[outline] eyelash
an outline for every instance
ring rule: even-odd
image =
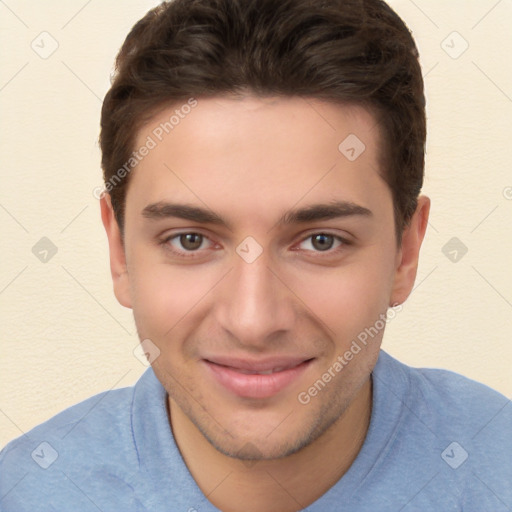
[[[193,234],[203,237],[202,241],[207,240],[214,244],[207,236],[201,233],[192,231],[182,232],[163,238],[160,243],[167,250],[173,254],[182,258],[195,258],[199,257],[200,249],[197,249],[192,251],[182,250],[176,250],[169,242],[182,236]],[[320,231],[309,234],[299,242],[300,244],[319,235],[331,236],[340,243],[337,247],[329,249],[325,251],[318,251],[306,250],[307,252],[311,252],[321,257],[323,254],[331,256],[346,247],[351,245],[351,242],[344,238],[329,232]]]

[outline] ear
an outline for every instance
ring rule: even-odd
[[[398,252],[390,306],[401,304],[405,301],[411,292],[416,278],[420,249],[426,230],[428,222],[430,207],[430,199],[425,196],[419,196],[416,210],[408,226],[404,229],[403,233],[401,246]]]
[[[110,195],[105,192],[100,199],[101,215],[103,224],[105,228],[108,240],[110,257],[110,266],[113,283],[114,293],[120,304],[131,309],[131,302],[129,280],[124,247],[119,227],[112,207]]]

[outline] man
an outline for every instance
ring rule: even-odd
[[[419,195],[423,180],[425,129],[423,83],[414,41],[400,18],[381,0],[175,0],[150,11],[130,32],[117,60],[117,71],[103,106],[100,140],[106,192],[101,200],[101,214],[108,238],[114,291],[121,305],[132,308],[141,344],[152,365],[134,387],[111,391],[70,408],[5,447],[0,458],[0,507],[2,511],[41,510],[286,512],[291,511],[512,510],[512,407],[502,394],[448,371],[409,368],[379,349],[387,319],[398,311],[413,287],[429,211],[429,198]]]

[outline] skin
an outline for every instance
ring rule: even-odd
[[[370,374],[378,358],[383,329],[305,405],[296,397],[311,387],[349,347],[358,334],[374,324],[390,305],[401,304],[411,291],[416,275],[419,251],[427,225],[430,201],[423,195],[398,247],[391,191],[379,173],[379,132],[373,115],[361,107],[337,105],[315,99],[291,98],[259,98],[249,95],[242,97],[222,96],[204,99],[141,161],[131,175],[127,192],[124,244],[107,195],[101,200],[102,218],[108,237],[115,295],[121,304],[132,309],[141,341],[148,338],[161,352],[151,365],[169,395],[170,424],[178,446],[191,473],[201,490],[215,506],[225,511],[284,512],[302,509],[323,495],[348,469],[362,447],[371,416],[372,383]],[[252,358],[288,355],[314,359],[299,378],[270,398],[252,399],[236,396],[219,385],[205,369],[204,360],[216,354]],[[278,223],[286,211],[340,200],[369,209],[371,213],[287,224]],[[146,206],[166,201],[205,208],[227,220],[229,227],[168,216],[149,218],[142,213]],[[349,134],[355,134],[367,147],[352,163],[337,148]],[[172,115],[176,106],[163,110],[138,132],[137,148],[141,146],[153,129]],[[249,264],[235,250],[250,235],[263,250],[256,260]],[[184,245],[177,234],[200,233],[200,248]],[[324,251],[315,236],[320,232],[331,236]]]

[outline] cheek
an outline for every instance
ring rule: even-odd
[[[294,288],[301,299],[330,330],[329,334],[344,340],[351,339],[367,327],[373,325],[380,315],[386,311],[389,303],[392,287],[392,263],[383,261],[377,257],[361,258],[359,262],[312,274],[303,273]]]
[[[130,274],[131,295],[135,320],[140,335],[161,339],[171,335],[174,328],[182,328],[188,322],[183,322],[184,319],[200,314],[201,308],[201,298],[206,296],[213,285],[210,281],[208,270],[182,266],[175,267],[153,261],[145,261],[143,256],[134,252]]]

